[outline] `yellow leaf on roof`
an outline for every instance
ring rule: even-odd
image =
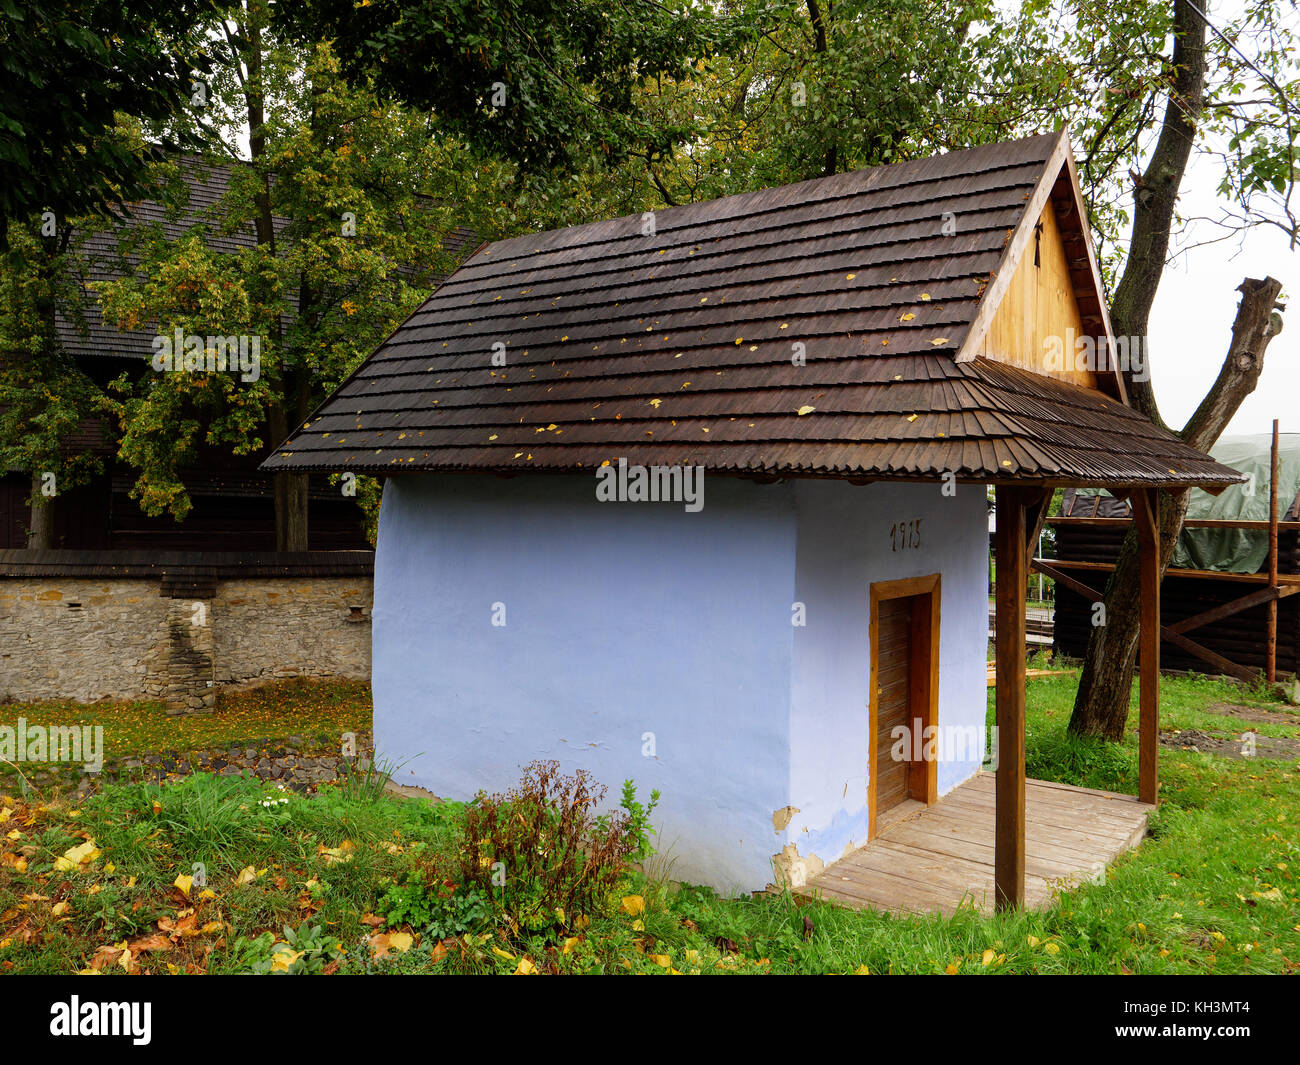
[[[846,275],[846,280],[852,280],[856,278],[856,273],[850,273]]]
[[[931,301],[931,295],[927,292],[921,294],[919,298],[923,301]]]
[[[797,413],[799,416],[803,416],[812,413],[816,408],[810,405],[805,405],[798,408]]]
[[[936,346],[948,343],[949,338],[945,337],[940,337],[932,339],[931,343]]]
[[[659,398],[653,398],[648,401],[652,407],[657,408],[661,405],[663,399]]]
[[[906,312],[900,316],[899,321],[901,322],[905,322],[913,320],[916,316],[913,312]]]

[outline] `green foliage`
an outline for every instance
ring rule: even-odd
[[[33,473],[33,493],[52,497],[82,483],[103,466],[100,457],[91,451],[81,452],[68,446],[67,439],[92,418],[111,412],[111,406],[102,391],[58,344],[55,328],[56,315],[81,324],[84,294],[79,276],[89,265],[82,253],[80,230],[73,226],[50,226],[46,236],[39,221],[26,224],[11,222],[7,228],[7,247],[0,255],[0,469]]]
[[[373,79],[380,94],[421,110],[437,112],[441,126],[486,153],[500,153],[532,172],[582,168],[583,163],[618,159],[651,140],[635,105],[640,87],[662,74],[680,74],[691,60],[707,55],[731,35],[744,32],[744,20],[713,11],[651,3],[612,5],[589,0],[507,0],[489,5],[456,0],[381,0],[359,4],[346,0],[309,0],[277,7],[277,18],[302,41],[332,40],[354,85]],[[693,133],[689,125],[672,133],[656,129],[653,136],[684,139]]]
[[[453,147],[430,139],[424,117],[381,104],[372,94],[347,88],[328,46],[299,51],[264,33],[248,32],[228,62],[214,69],[207,118],[231,141],[251,122],[237,64],[257,63],[266,115],[252,162],[234,167],[225,193],[179,238],[160,223],[134,226],[123,234],[122,251],[139,261],[134,273],[97,288],[106,317],[127,329],[156,323],[160,336],[256,337],[262,362],[256,381],[221,370],[124,374],[113,385],[120,398],[121,456],[139,471],[132,493],[146,512],[183,518],[191,505],[179,472],[210,448],[247,456],[279,442],[426,296],[434,277],[452,266],[442,242],[447,230],[474,218],[459,193],[470,179],[456,171]],[[179,168],[197,165],[183,157],[158,168],[178,201],[186,194]],[[237,231],[258,233],[257,245],[230,251],[218,238]],[[374,504],[374,487],[361,501]]]
[[[206,66],[202,26],[213,11],[211,0],[134,0],[129,6],[110,0],[73,0],[55,5],[0,1],[0,176],[0,248],[9,223],[51,211],[61,225],[68,217],[91,213],[109,214],[148,189],[147,159],[158,154],[119,136],[122,114],[166,127],[189,107],[194,72]]]
[[[378,903],[377,911],[385,917],[386,925],[391,928],[408,924],[417,931],[436,940],[481,930],[493,913],[491,902],[483,892],[473,887],[461,891],[453,880],[440,880],[432,866],[416,864],[400,880],[388,889]]]
[[[652,833],[651,816],[660,798],[660,792],[656,789],[651,792],[649,804],[642,804],[638,799],[634,780],[628,779],[623,782],[621,795],[620,806],[626,817],[625,832],[634,842],[634,846],[628,855],[628,861],[635,863],[641,863],[654,854],[655,849],[651,841]]]
[[[296,929],[287,924],[283,926],[283,940],[277,942],[269,931],[256,939],[236,943],[235,950],[242,953],[251,974],[318,975],[327,963],[343,958],[343,953],[338,937],[323,934],[321,926],[303,922]]]

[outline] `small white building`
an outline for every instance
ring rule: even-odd
[[[917,804],[930,804],[977,772],[985,752],[988,541],[986,484],[1012,487],[1021,518],[1056,484],[1220,484],[1234,476],[1126,407],[1121,376],[1107,363],[1109,330],[1066,137],[1049,135],[492,244],[477,250],[266,465],[386,476],[376,563],[372,661],[377,753],[401,765],[395,779],[456,799],[507,788],[537,758],[587,769],[615,793],[624,778],[663,794],[656,816],[673,877],[729,890],[758,889],[777,878],[799,885]],[[655,482],[657,501],[640,498],[639,471]]]

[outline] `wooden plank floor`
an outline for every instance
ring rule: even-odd
[[[903,912],[953,912],[964,903],[993,912],[994,813],[994,775],[982,772],[929,807],[914,802],[878,831],[877,838],[830,866],[808,884],[808,891],[848,906]],[[1097,877],[1106,864],[1144,839],[1151,807],[1130,796],[1029,779],[1026,784],[1026,905],[1036,908],[1049,904],[1053,889]]]

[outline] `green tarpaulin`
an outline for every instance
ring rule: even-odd
[[[1192,490],[1187,519],[1221,519],[1268,520],[1271,434],[1224,437],[1210,449],[1210,454],[1218,461],[1252,477],[1250,483],[1228,487],[1217,498],[1200,489]],[[1267,530],[1255,531],[1207,528],[1185,528],[1180,535],[1171,563],[1173,567],[1244,573],[1257,573],[1266,562],[1268,549]],[[1300,489],[1300,434],[1282,434],[1279,438],[1278,519],[1284,519],[1293,507]],[[1096,495],[1095,491],[1079,490],[1079,495]]]

